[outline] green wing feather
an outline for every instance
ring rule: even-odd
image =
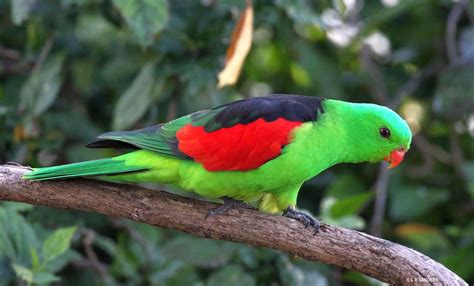
[[[117,131],[105,133],[98,136],[99,140],[91,143],[86,147],[95,148],[126,148],[143,149],[155,152],[161,154],[180,158],[181,159],[190,159],[187,155],[179,151],[178,146],[178,141],[175,134],[183,127],[189,124],[196,126],[203,125],[212,120],[213,116],[217,113],[218,109],[212,109],[196,112],[176,119],[167,123],[157,125],[137,130],[127,131]]]

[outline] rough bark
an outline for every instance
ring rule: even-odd
[[[395,243],[360,232],[333,226],[322,223],[322,231],[315,236],[312,229],[304,229],[299,222],[279,216],[270,215],[248,209],[231,209],[228,214],[203,219],[210,209],[215,208],[217,204],[182,197],[161,191],[154,191],[135,186],[80,179],[57,181],[35,182],[21,180],[22,175],[29,170],[21,166],[2,165],[0,169],[0,200],[14,201],[63,209],[73,209],[99,213],[115,217],[126,218],[160,227],[172,228],[201,237],[245,243],[250,245],[266,247],[287,252],[305,259],[335,265],[360,272],[393,285],[468,285],[462,279],[439,263],[414,250]]]

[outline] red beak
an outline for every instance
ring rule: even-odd
[[[391,169],[397,167],[402,161],[406,152],[406,150],[404,149],[398,149],[391,152],[390,155],[385,157],[384,160],[390,163],[388,169]]]

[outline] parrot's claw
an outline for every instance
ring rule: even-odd
[[[213,209],[208,212],[205,218],[207,219],[209,217],[217,215],[221,215],[225,213],[230,209],[236,207],[251,209],[255,209],[256,208],[244,202],[227,197],[223,197],[221,198],[224,202],[224,203],[218,207]]]
[[[315,219],[310,215],[306,213],[299,211],[296,210],[290,206],[283,212],[283,216],[300,221],[305,227],[306,228],[309,226],[313,227],[315,232],[314,234],[318,233],[320,229],[320,224],[319,220]]]

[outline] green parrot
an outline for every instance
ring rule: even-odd
[[[115,157],[51,167],[37,168],[25,175],[25,179],[36,181],[80,177],[94,177],[127,182],[153,182],[170,184],[206,197],[223,199],[224,204],[211,211],[208,215],[222,214],[230,208],[247,203],[254,204],[263,212],[279,213],[302,222],[306,226],[311,225],[318,232],[319,222],[306,213],[296,210],[297,196],[303,183],[335,164],[388,161],[391,168],[397,166],[410,146],[412,135],[407,123],[396,113],[388,108],[374,104],[354,103],[309,96],[276,94],[269,96],[245,99],[207,110],[199,111],[168,122],[139,130],[110,132],[98,136],[98,140],[86,146],[93,148],[112,148],[131,149],[131,152]]]

